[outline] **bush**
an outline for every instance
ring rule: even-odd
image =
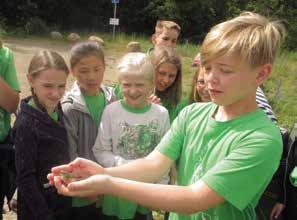
[[[43,35],[48,33],[49,31],[49,29],[45,22],[41,19],[37,17],[32,17],[34,18],[29,19],[25,26],[26,33],[29,35]]]
[[[6,24],[5,19],[0,17],[0,37],[6,34]]]

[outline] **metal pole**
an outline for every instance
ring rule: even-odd
[[[113,18],[116,19],[116,15],[117,3],[115,3],[114,6],[114,14]],[[117,25],[113,24],[113,41],[115,38],[115,26]]]

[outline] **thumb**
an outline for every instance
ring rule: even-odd
[[[81,180],[73,182],[72,182],[68,185],[68,189],[71,191],[86,191],[90,190],[90,182],[89,178]]]

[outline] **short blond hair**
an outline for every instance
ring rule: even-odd
[[[133,52],[141,52],[141,47],[139,42],[135,41],[131,41],[127,44],[126,49],[126,53]]]
[[[237,17],[214,26],[206,36],[202,44],[200,51],[202,64],[206,62],[224,55],[234,55],[238,56],[240,60],[245,62],[251,66],[255,67],[269,63],[273,64],[277,52],[285,36],[285,29],[281,21],[274,21],[255,13],[249,12],[243,12]]]
[[[180,34],[181,30],[180,26],[176,23],[172,21],[168,20],[158,20],[156,23],[155,30],[155,34],[158,35],[162,33],[164,29],[175,30]]]
[[[155,70],[152,64],[150,59],[145,53],[137,52],[131,52],[126,54],[125,54],[121,60],[118,66],[118,79],[120,80],[122,76],[129,75],[143,76],[146,79],[152,82],[154,82],[155,74],[154,75]]]

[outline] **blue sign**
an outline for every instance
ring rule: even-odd
[[[114,4],[118,4],[119,2],[119,0],[112,0],[110,1]]]

